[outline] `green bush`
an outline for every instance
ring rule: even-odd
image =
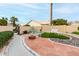
[[[77,29],[79,30],[79,26]]]
[[[18,29],[17,31],[17,25],[13,30],[13,32],[17,33]]]
[[[56,19],[52,21],[52,24],[55,25],[68,25],[67,20],[63,19]]]
[[[0,25],[2,26],[6,26],[7,24],[7,20],[0,19]]]
[[[13,32],[11,31],[3,31],[5,32],[0,32],[0,48],[3,48],[4,44],[5,46],[7,42],[8,44],[8,41],[12,38],[13,34]]]
[[[79,35],[79,32],[72,32],[72,34],[76,34]]]
[[[68,39],[70,38],[66,36],[61,34],[55,33],[49,33],[45,32],[41,34],[41,37],[49,38],[53,38],[64,39]]]

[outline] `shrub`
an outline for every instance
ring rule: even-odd
[[[17,28],[16,26],[13,30],[13,32],[17,33]]]
[[[79,32],[72,32],[72,34],[76,34],[79,35]]]
[[[3,31],[5,32],[0,32],[0,48],[1,48],[5,45],[7,45],[5,44],[9,42],[8,41],[12,38],[13,34],[13,32],[11,31]]]
[[[68,25],[67,20],[63,19],[55,19],[57,20],[53,20],[52,23],[54,25]]]
[[[0,25],[2,26],[6,26],[7,24],[7,20],[4,20],[0,19]]]
[[[79,26],[77,29],[79,30]]]
[[[41,34],[41,37],[49,38],[53,38],[64,39],[68,39],[70,38],[66,36],[61,34],[55,33],[49,33],[45,32]]]

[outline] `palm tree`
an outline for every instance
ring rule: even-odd
[[[3,20],[8,20],[8,18],[4,17],[0,18]]]
[[[5,20],[8,20],[8,18],[5,18]]]
[[[2,17],[1,19],[4,20],[6,18]]]
[[[52,25],[52,9],[53,11],[52,7],[53,3],[50,3],[50,25]]]
[[[13,26],[16,26],[16,22],[18,21],[18,18],[14,16],[13,15],[10,19],[11,23],[12,21]]]

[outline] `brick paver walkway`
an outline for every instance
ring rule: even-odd
[[[79,56],[79,48],[77,48],[65,45],[57,43],[57,42],[52,41],[52,42],[48,40],[45,38],[36,37],[38,38],[34,40],[29,40],[28,37],[28,35],[24,35],[25,41],[28,46],[36,52],[41,55],[46,56]]]

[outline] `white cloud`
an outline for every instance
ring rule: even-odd
[[[9,5],[8,4],[1,3],[0,6],[1,7]]]
[[[36,5],[32,3],[28,3],[26,4],[20,4],[23,6],[28,7],[34,9],[40,9],[39,6]]]
[[[43,10],[48,9],[49,6],[47,4],[37,3],[39,4],[35,3],[23,3],[25,4],[21,4],[19,5],[24,6],[32,9],[41,10],[42,9]],[[46,7],[47,7],[47,8],[46,9]]]
[[[46,1],[42,0],[0,0],[0,3],[50,3],[50,0],[44,0]]]
[[[65,6],[63,7],[62,7],[54,9],[54,13],[55,12],[58,14],[70,14],[79,13],[79,9],[78,6],[74,7],[72,7],[66,6],[65,8]]]
[[[11,6],[16,5],[17,6],[18,5],[19,6],[31,8],[34,9],[39,9],[42,7],[35,5],[37,4],[31,3],[13,3],[15,4],[11,3],[13,4],[9,3],[2,3],[1,2],[0,7],[2,6],[6,7],[4,6]],[[40,8],[39,8],[39,7],[40,7]]]

